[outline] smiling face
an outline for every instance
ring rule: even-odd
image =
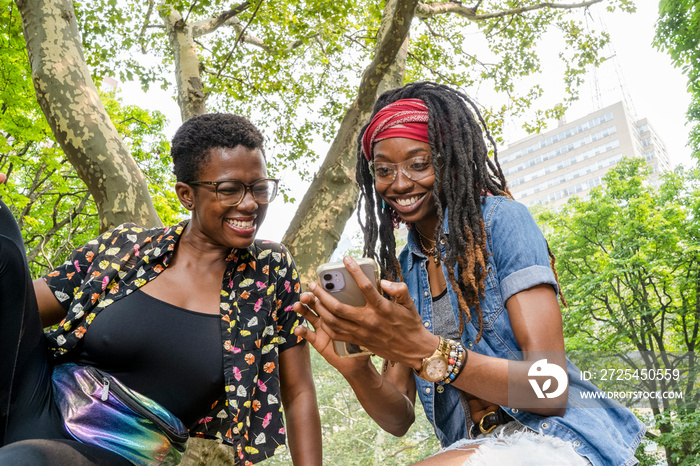
[[[255,236],[265,217],[268,204],[258,204],[250,191],[247,191],[241,203],[236,206],[224,206],[217,199],[213,186],[201,185],[194,187],[188,185],[186,190],[192,198],[183,202],[186,206],[191,202],[192,219],[190,223],[199,236],[203,236],[207,241],[224,248],[246,248],[253,243]],[[198,170],[197,181],[210,181],[237,180],[249,185],[266,177],[266,163],[260,148],[252,149],[239,145],[234,148],[214,148],[210,150],[205,163]]]
[[[420,230],[426,233],[434,231],[437,220],[437,210],[433,193],[434,174],[419,180],[411,180],[399,169],[394,180],[391,184],[375,183],[375,188],[384,201],[390,205],[406,223],[422,224],[427,226]],[[429,156],[431,152],[429,143],[406,138],[388,138],[375,143],[373,149],[374,159],[376,163],[382,162],[399,163],[418,156]]]

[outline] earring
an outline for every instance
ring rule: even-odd
[[[386,209],[386,205],[384,199],[382,199],[382,208],[385,209]]]
[[[188,205],[188,208],[192,208],[192,204],[190,202]]]

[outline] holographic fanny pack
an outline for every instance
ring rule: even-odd
[[[73,363],[66,363],[55,367],[52,377],[55,399],[62,414],[66,429],[74,438],[84,443],[96,445],[119,454],[137,465],[165,465],[178,464],[186,447],[188,432],[183,423],[160,404],[130,389],[113,377],[91,366],[80,366]]]

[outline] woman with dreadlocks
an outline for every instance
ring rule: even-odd
[[[361,308],[344,305],[315,283],[294,308],[308,319],[315,329],[298,328],[294,332],[306,338],[347,379],[366,411],[383,429],[395,435],[404,435],[414,420],[414,404],[416,392],[444,450],[420,464],[556,464],[635,465],[634,452],[644,432],[643,424],[627,409],[613,401],[599,397],[599,392],[565,356],[561,310],[557,300],[558,282],[547,243],[527,208],[513,200],[498,162],[495,145],[474,103],[465,94],[435,83],[415,83],[384,93],[377,101],[370,123],[362,129],[359,139],[357,178],[364,215],[359,215],[365,238],[364,254],[378,259],[382,269],[381,295],[349,257],[344,259],[345,266],[363,291],[368,304]],[[331,338],[363,346],[386,360],[380,374],[367,357],[340,358],[332,350]],[[394,230],[401,221],[408,226],[408,241],[397,259]],[[482,128],[494,149],[490,159]]]

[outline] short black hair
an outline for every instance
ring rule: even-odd
[[[250,149],[260,149],[264,157],[263,136],[259,129],[243,116],[226,113],[212,113],[193,117],[184,122],[174,135],[171,146],[171,154],[174,166],[174,171],[177,181],[188,183],[196,180],[200,169],[206,162],[211,149],[220,147],[234,149],[238,144]]]

